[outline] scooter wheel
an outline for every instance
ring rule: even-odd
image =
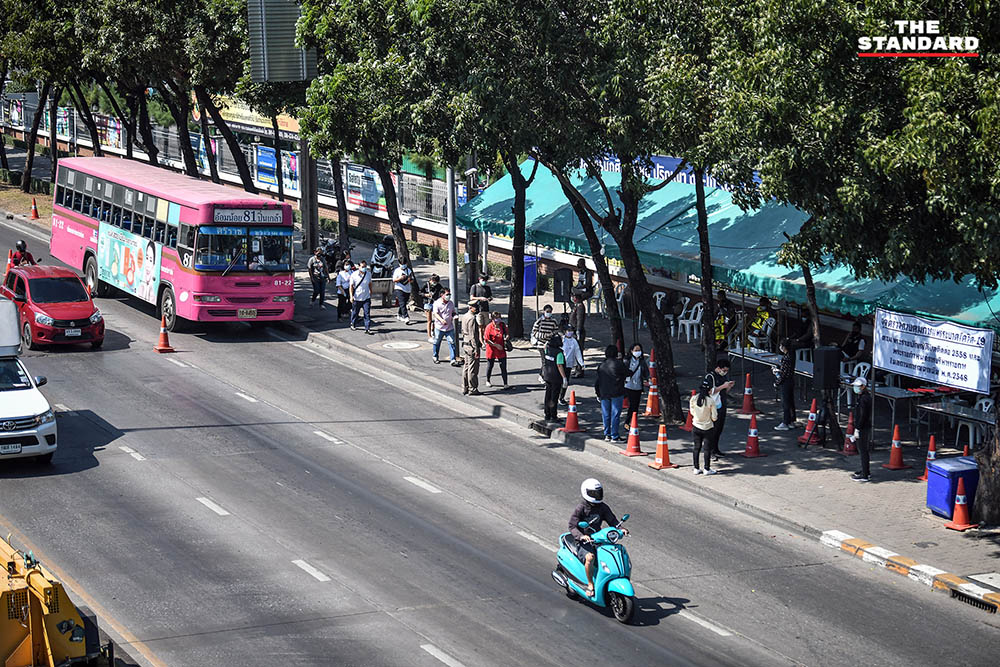
[[[631,620],[634,613],[634,598],[615,592],[609,592],[609,603],[616,620],[624,624],[628,624]]]

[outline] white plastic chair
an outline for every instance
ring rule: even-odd
[[[674,318],[675,325],[672,332],[676,338],[680,338],[680,331],[679,322],[690,317],[690,311],[688,307],[692,300],[689,296],[682,296],[682,308],[680,314]]]
[[[701,301],[694,305],[688,318],[680,319],[678,323],[679,332],[683,331],[686,337],[686,342],[690,344],[692,333],[695,334],[696,340],[700,339],[702,330],[702,320],[704,305]]]
[[[802,363],[812,363],[813,359],[812,348],[801,348],[796,351],[796,358],[797,362]]]
[[[615,298],[618,307],[620,318],[625,319],[624,308],[624,297],[626,289],[626,283],[618,283],[615,287]]]
[[[956,438],[955,445],[957,449],[962,427],[966,427],[969,437],[969,444],[970,452],[975,446],[975,442],[979,435],[983,431],[983,427],[975,422],[959,419],[956,431]],[[980,398],[975,404],[973,409],[982,411],[988,413],[992,412],[994,408],[994,400],[989,398]]]
[[[874,392],[872,370],[872,364],[865,362],[852,362],[852,372],[847,374],[857,377],[861,377],[865,378]],[[846,393],[847,399],[847,405],[848,409],[853,408],[854,402],[854,396],[850,388],[841,386],[838,391],[838,406],[839,408],[841,395]]]
[[[605,318],[607,317],[602,291],[602,287],[600,282],[598,282],[595,287],[594,293],[587,302],[587,309],[588,315],[591,311],[591,307],[593,304],[593,311]]]
[[[657,291],[653,295],[655,309],[659,314],[661,304],[666,295],[665,292]],[[645,324],[643,316],[641,310],[638,315],[638,325],[641,329]]]

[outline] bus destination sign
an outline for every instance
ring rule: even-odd
[[[246,224],[248,223],[279,224],[283,223],[282,208],[268,209],[220,208],[215,208],[213,215],[213,222],[218,223],[229,223]]]

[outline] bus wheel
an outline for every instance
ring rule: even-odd
[[[176,313],[176,303],[172,289],[168,287],[161,292],[160,301],[160,313],[164,320],[166,329],[171,332],[178,332],[182,330],[181,320]]]
[[[93,297],[106,297],[109,292],[108,285],[99,280],[97,264],[96,259],[92,256],[88,256],[85,266],[85,282]]]

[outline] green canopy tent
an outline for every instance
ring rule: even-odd
[[[769,202],[757,210],[742,211],[733,201],[731,194],[721,187],[707,187],[706,196],[714,280],[733,288],[803,305],[807,302],[804,278],[799,269],[778,265],[777,252],[786,237],[795,235],[808,216],[792,206]],[[1000,322],[992,313],[1000,313],[1000,297],[994,290],[980,292],[970,278],[957,283],[936,281],[921,285],[905,279],[889,283],[876,280],[856,280],[850,269],[842,266],[826,266],[813,269],[819,309],[854,316],[871,313],[878,306],[976,326],[1000,328]],[[635,238],[639,257],[648,269],[661,269],[700,275],[700,258],[694,185],[679,179],[642,199]],[[526,239],[544,247],[584,255],[591,252],[578,220],[554,175],[542,166],[527,193]],[[458,210],[457,219],[462,228],[513,237],[513,188],[508,174]],[[572,180],[595,210],[606,210],[606,199],[598,183],[578,173]],[[616,190],[620,183],[620,172],[605,171],[603,176],[616,208],[621,206]],[[608,257],[620,259],[620,254],[611,236],[595,225]],[[526,178],[530,175],[534,163],[529,160],[520,165]]]

